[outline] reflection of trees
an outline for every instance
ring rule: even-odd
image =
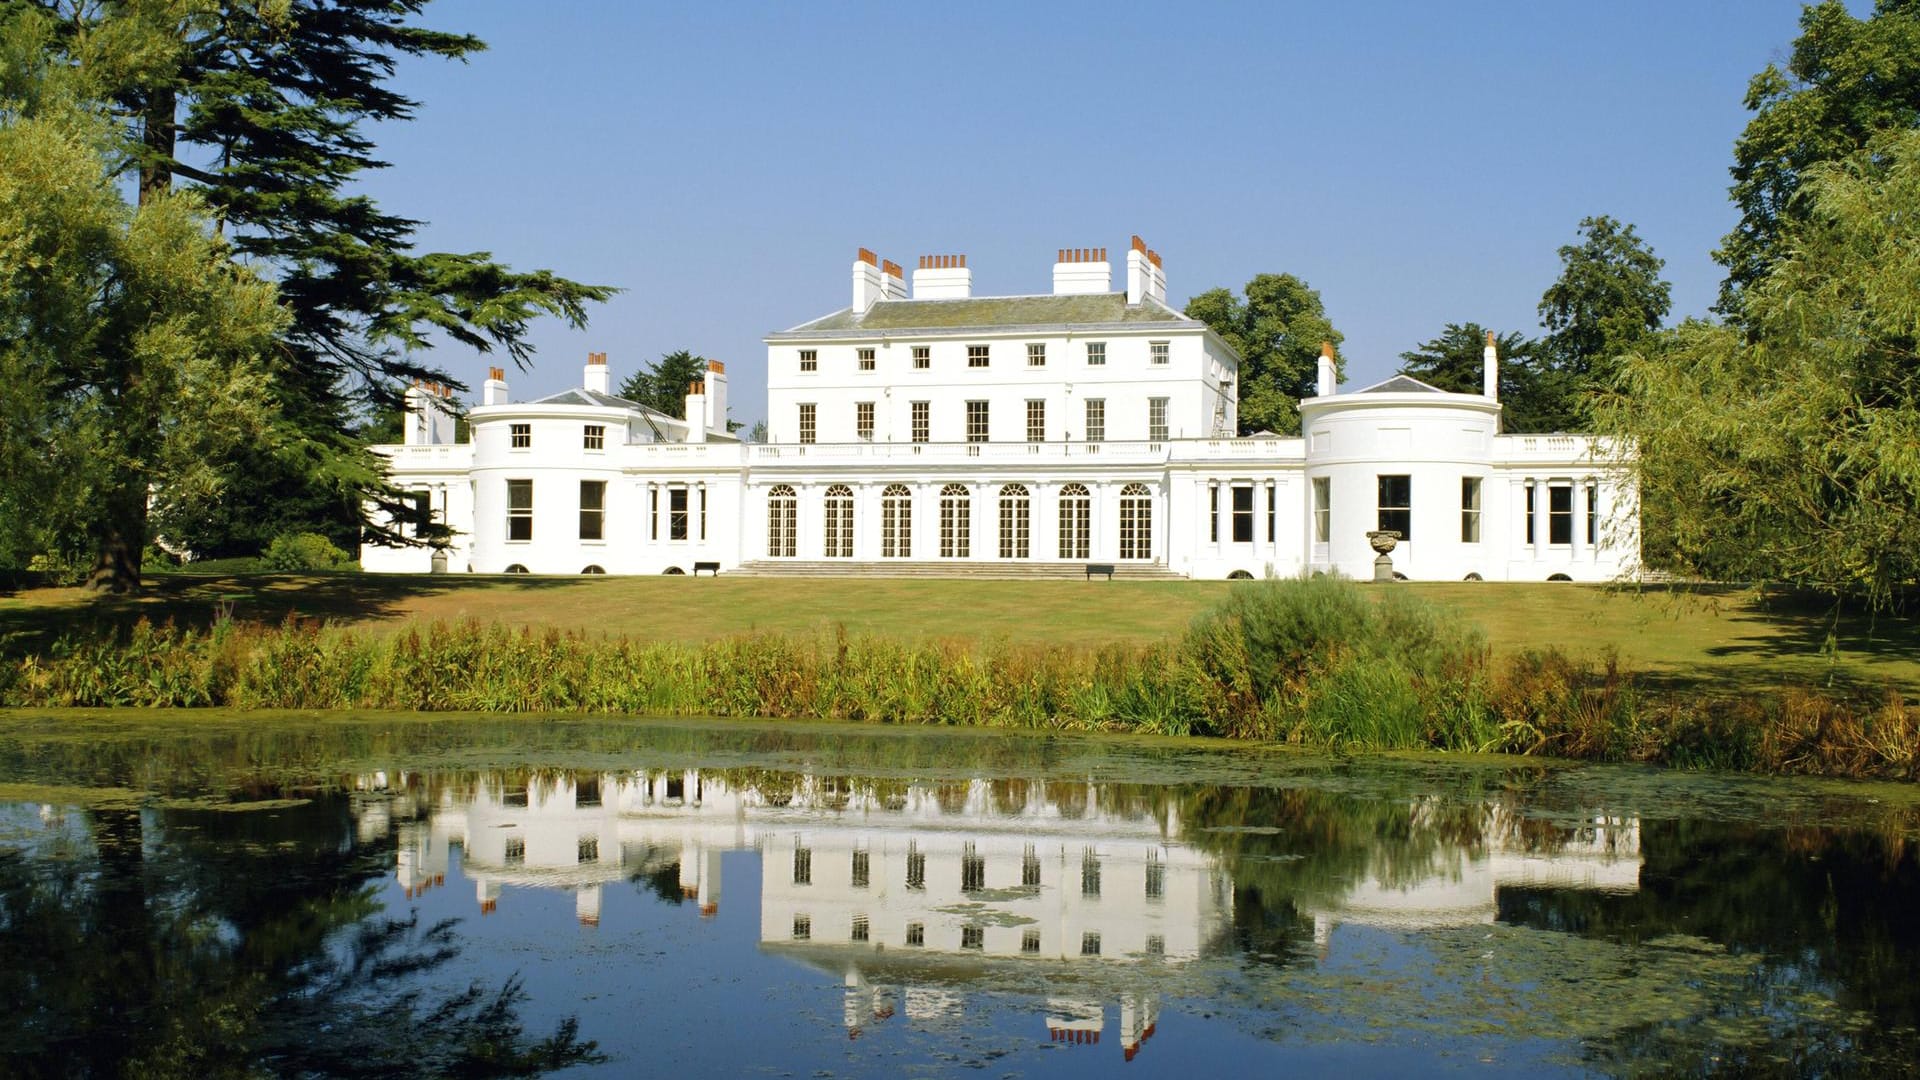
[[[352,844],[345,798],[334,798],[269,812],[95,810],[89,813],[94,850],[64,857],[0,857],[0,996],[17,1005],[0,1017],[0,1074],[179,1077],[322,1075],[333,1076],[530,1075],[599,1057],[569,1020],[544,1039],[527,1038],[516,1017],[523,993],[516,980],[492,989],[477,984],[447,996],[428,996],[422,978],[457,954],[451,923],[427,926],[381,915],[369,881],[387,869],[390,850]]]

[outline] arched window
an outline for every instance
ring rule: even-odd
[[[1061,488],[1059,496],[1059,558],[1085,560],[1090,557],[1090,529],[1091,503],[1089,491],[1085,486],[1077,483],[1070,483]]]
[[[847,485],[837,484],[828,488],[825,497],[825,543],[824,556],[830,558],[851,558],[853,554],[853,497],[851,489]]]
[[[1030,556],[1029,510],[1030,506],[1029,490],[1023,485],[1009,484],[1001,488],[999,502],[999,556],[1004,559],[1024,559]]]
[[[583,575],[604,575],[606,572],[603,567],[597,564],[591,564],[579,571]]]
[[[768,499],[768,557],[794,557],[797,553],[797,499],[795,491],[791,486],[782,484],[770,489]]]
[[[885,488],[882,494],[882,557],[910,558],[912,552],[912,501],[909,489],[905,485],[893,484]]]
[[[968,558],[970,554],[970,492],[963,484],[947,484],[940,493],[940,558]]]
[[[507,566],[503,573],[512,574],[524,575],[529,573],[528,568],[522,564],[517,563]]]
[[[1123,559],[1152,559],[1152,495],[1144,484],[1132,483],[1123,488],[1120,500],[1119,523],[1119,557]]]

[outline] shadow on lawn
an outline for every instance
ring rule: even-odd
[[[1648,684],[1737,695],[1795,684],[1878,697],[1892,687],[1910,695],[1920,691],[1920,620],[1911,612],[1873,612],[1853,604],[1836,604],[1832,597],[1806,590],[1761,587],[1756,600],[1748,587],[1720,586],[1675,587],[1670,602],[1705,604],[1742,631],[1734,642],[1704,647],[1701,652],[1713,661],[1646,675]]]
[[[223,617],[246,623],[276,625],[288,621],[374,621],[399,616],[414,599],[466,591],[496,591],[507,589],[529,595],[581,582],[580,577],[370,574],[342,572],[297,574],[211,574],[171,573],[147,576],[139,595],[87,597],[76,590],[60,590],[67,602],[0,608],[0,648],[12,655],[41,651],[63,636],[121,635],[141,619],[202,631]]]

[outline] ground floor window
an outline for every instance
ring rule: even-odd
[[[669,540],[687,541],[689,533],[688,489],[684,487],[674,487],[668,489],[668,498]]]
[[[968,558],[970,554],[970,493],[965,486],[958,484],[945,485],[940,494],[940,558]]]
[[[1571,545],[1573,536],[1573,489],[1566,485],[1549,486],[1548,527],[1548,543],[1554,545]]]
[[[511,542],[527,542],[533,540],[533,481],[529,479],[511,479],[507,482],[507,540]]]
[[[1073,482],[1062,487],[1059,497],[1059,558],[1064,559],[1086,559],[1090,557],[1090,531],[1091,503],[1089,490],[1083,485]]]
[[[1479,543],[1481,539],[1482,479],[1475,477],[1462,478],[1461,513],[1461,539],[1463,543]]]
[[[1323,544],[1328,543],[1330,538],[1330,478],[1321,477],[1312,480],[1313,503],[1313,542]]]
[[[825,497],[825,521],[824,556],[830,558],[851,558],[853,554],[853,498],[851,489],[845,485],[833,485],[827,489]]]
[[[1119,523],[1119,557],[1123,559],[1148,559],[1152,557],[1152,498],[1149,489],[1144,484],[1132,483],[1123,488],[1120,498]]]
[[[1234,486],[1231,491],[1232,524],[1232,543],[1252,543],[1254,539],[1254,490],[1251,485]]]
[[[906,558],[912,555],[912,503],[910,491],[905,485],[894,484],[887,487],[882,493],[882,556],[889,558]]]
[[[770,490],[768,501],[768,556],[773,557],[794,557],[797,552],[797,497],[794,489],[787,485],[777,485]]]
[[[606,482],[582,480],[579,485],[579,540],[599,541],[604,539],[604,506]]]
[[[1598,489],[1596,484],[1590,483],[1585,487],[1586,531],[1586,541],[1588,545],[1597,547],[1599,528],[1599,510]]]
[[[1382,531],[1397,531],[1401,540],[1411,541],[1411,492],[1410,475],[1378,475],[1378,503],[1377,528]]]
[[[999,557],[1005,559],[1022,559],[1030,557],[1030,493],[1024,485],[1010,483],[1001,489],[999,503]]]

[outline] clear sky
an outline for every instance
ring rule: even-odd
[[[492,48],[467,64],[409,60],[397,85],[423,102],[415,121],[373,131],[389,168],[365,185],[387,210],[426,220],[423,249],[491,252],[514,265],[625,288],[578,333],[550,320],[535,328],[536,367],[509,375],[516,400],[576,385],[588,351],[607,351],[616,381],[664,352],[683,347],[728,363],[734,420],[764,417],[764,335],[848,305],[850,263],[861,245],[910,267],[920,253],[967,253],[977,296],[1048,292],[1057,248],[1105,245],[1117,256],[1136,232],[1164,256],[1171,302],[1263,272],[1293,272],[1318,289],[1341,332],[1351,386],[1390,375],[1400,353],[1458,321],[1536,333],[1538,303],[1583,215],[1610,214],[1632,224],[1666,262],[1678,316],[1706,313],[1722,275],[1709,254],[1735,220],[1725,190],[1749,77],[1785,54],[1798,30],[1795,0],[1132,4],[1128,3],[776,4],[441,0],[426,11],[429,25],[479,34]],[[489,361],[448,348],[436,359],[476,388]]]

